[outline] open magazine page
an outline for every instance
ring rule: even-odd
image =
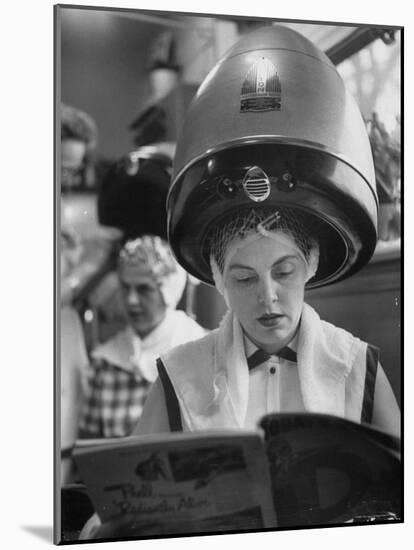
[[[398,439],[368,426],[331,416],[318,414],[276,414],[265,417],[261,423],[266,435],[267,453],[273,488],[274,504],[279,526],[320,525],[359,522],[400,521],[402,513],[402,472]]]
[[[216,432],[199,434],[172,434],[161,437],[132,437],[102,445],[97,444],[83,445],[74,452],[81,477],[86,483],[89,495],[102,522],[132,513],[155,534],[178,528],[177,524],[185,525],[185,532],[191,525],[199,531],[245,530],[277,527],[273,504],[269,471],[260,434],[253,432]]]

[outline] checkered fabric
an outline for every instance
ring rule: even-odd
[[[89,438],[108,437],[122,437],[130,434],[141,415],[146,397],[150,387],[150,383],[139,375],[125,370],[102,359],[93,361],[91,366],[90,391],[84,404],[80,421],[80,436]]]

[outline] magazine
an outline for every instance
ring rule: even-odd
[[[90,497],[100,518],[104,522],[125,514],[136,514],[143,523],[202,520],[207,529],[218,530],[237,525],[247,529],[271,528],[277,525],[270,488],[271,481],[260,434],[253,432],[224,431],[217,433],[196,433],[168,434],[164,436],[132,437],[100,443],[94,441],[79,445],[74,454],[80,473],[88,488]]]
[[[276,414],[264,417],[257,431],[222,430],[213,432],[179,433],[100,440],[80,441],[74,451],[74,458],[93,505],[103,523],[127,515],[137,517],[142,525],[147,525],[146,535],[177,531],[180,524],[183,532],[192,532],[192,525],[199,532],[241,531],[271,529],[282,527],[335,524],[350,522],[401,521],[401,470],[399,440],[372,428],[328,415],[306,414]]]

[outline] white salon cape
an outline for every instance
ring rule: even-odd
[[[200,340],[180,346],[161,356],[162,362],[178,399],[184,431],[227,429],[247,429],[255,427],[264,414],[275,412],[305,412],[330,414],[360,422],[366,390],[368,344],[346,331],[320,319],[317,313],[309,305],[304,304],[301,322],[297,336],[290,346],[297,350],[297,364],[274,357],[249,372],[246,359],[255,349],[254,345],[245,338],[239,322],[229,311],[219,328]],[[136,434],[169,432],[169,419],[164,396],[164,388],[158,378],[147,399],[143,414],[135,430]]]

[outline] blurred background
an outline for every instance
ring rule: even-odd
[[[80,314],[87,352],[116,333],[126,322],[113,260],[121,244],[127,238],[148,232],[166,237],[165,200],[169,187],[174,147],[186,109],[201,82],[215,63],[241,35],[273,20],[240,19],[228,17],[198,17],[163,12],[89,9],[59,7],[57,51],[58,110],[60,103],[87,114],[91,119],[89,140],[73,164],[76,151],[62,146],[58,167],[60,173],[61,225],[68,247],[77,251],[67,286],[62,278],[62,295],[67,291],[67,301]],[[377,186],[380,202],[378,247],[370,264],[349,280],[308,292],[307,300],[324,318],[381,348],[383,364],[399,401],[401,372],[400,328],[401,306],[400,234],[401,186],[400,140],[401,132],[401,32],[394,29],[286,22],[276,22],[293,28],[311,40],[330,57],[358,102],[367,125],[375,160]],[[225,306],[216,290],[191,279],[179,306],[206,328],[215,328],[224,314]]]

